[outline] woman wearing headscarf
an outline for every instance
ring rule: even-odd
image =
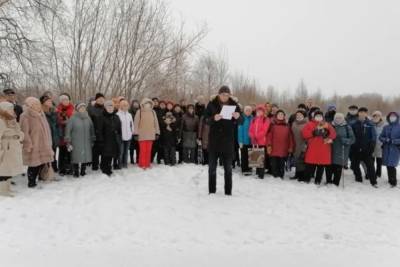
[[[67,126],[68,120],[72,117],[75,108],[71,102],[71,98],[68,94],[64,93],[59,96],[60,102],[56,109],[57,115],[57,120],[58,126],[60,130],[59,153],[58,157],[59,173],[61,176],[72,173],[71,162],[71,156],[69,150],[68,152],[67,144],[64,139],[66,124]]]
[[[339,186],[344,166],[347,164],[349,157],[350,149],[351,145],[355,143],[355,137],[351,126],[347,124],[344,114],[340,113],[336,113],[332,122],[332,126],[333,126],[336,132],[336,137],[333,141],[332,148],[332,164],[327,167],[326,170],[327,183],[332,183]]]
[[[10,179],[14,176],[24,173],[24,167],[22,161],[22,147],[21,143],[23,139],[24,135],[20,128],[19,124],[17,122],[13,104],[8,102],[1,102],[0,105],[0,195],[7,196],[12,196],[10,189]]]
[[[290,179],[296,179],[300,181],[303,181],[305,177],[305,164],[304,159],[306,148],[306,142],[302,135],[302,131],[308,121],[306,111],[299,109],[294,115],[294,119],[291,127],[296,147],[294,152],[295,162],[295,176]]]
[[[154,141],[159,139],[160,133],[160,129],[158,120],[156,112],[153,109],[153,100],[146,98],[141,101],[141,109],[137,111],[134,120],[134,139],[138,141],[139,145],[139,168],[146,169],[150,167],[151,158],[152,154],[152,146]]]
[[[71,161],[73,168],[73,175],[76,179],[77,177],[86,175],[86,165],[92,161],[92,148],[96,137],[94,127],[92,121],[89,116],[86,107],[86,103],[78,103],[75,107],[76,112],[74,114],[68,122],[65,132],[65,140],[69,149],[71,152]]]
[[[28,187],[32,188],[37,186],[36,181],[44,164],[51,163],[54,159],[54,153],[52,147],[52,140],[50,128],[40,102],[36,97],[28,97],[26,100],[26,109],[22,114],[20,120],[21,128],[24,134],[23,147],[23,161],[24,165],[28,166]]]

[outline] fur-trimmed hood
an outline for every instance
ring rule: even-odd
[[[151,108],[154,108],[154,102],[149,98],[144,98],[140,103],[140,107],[143,108],[145,107],[143,106],[147,103],[150,103],[151,104]]]

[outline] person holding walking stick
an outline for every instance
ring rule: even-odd
[[[352,129],[350,125],[348,125],[345,119],[344,114],[340,113],[336,113],[333,120],[332,125],[336,132],[336,139],[334,139],[332,146],[332,164],[326,168],[327,183],[332,183],[339,187],[341,178],[343,175],[343,170],[348,160],[351,145],[355,143],[355,137]],[[344,180],[343,185],[344,187]]]

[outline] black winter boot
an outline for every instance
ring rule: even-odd
[[[86,164],[83,164],[81,165],[80,176],[85,176],[86,174]]]
[[[79,164],[73,164],[73,177],[75,178],[79,178]]]
[[[30,168],[28,168],[28,175],[27,173],[28,179],[28,186],[29,188],[33,188],[37,186],[36,180],[36,176],[37,176],[36,172]]]

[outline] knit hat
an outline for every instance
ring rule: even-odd
[[[86,107],[87,105],[83,102],[78,102],[75,106],[75,108],[78,112],[81,107]]]
[[[227,86],[223,86],[219,89],[218,94],[228,93],[226,94],[231,94],[231,91],[229,87]]]
[[[263,105],[257,105],[256,110],[256,111],[260,110],[265,113],[265,106]]]
[[[364,107],[360,107],[358,110],[358,112],[366,112],[367,113],[368,112],[368,108]]]
[[[354,109],[358,110],[358,106],[354,105],[350,105],[348,108],[349,110]]]
[[[61,95],[60,93],[59,100],[61,102],[64,100],[69,100],[70,102],[71,98],[70,95],[66,93],[62,93]]]
[[[96,93],[95,98],[96,101],[98,98],[105,98],[104,94],[103,94],[99,92],[100,93]]]
[[[302,109],[306,110],[307,108],[305,104],[302,103],[297,106],[298,109]]]
[[[336,105],[334,104],[330,104],[327,106],[327,110],[329,111],[336,110]]]
[[[112,100],[107,100],[106,102],[105,100],[104,106],[105,108],[109,107],[113,107],[114,105]]]
[[[334,121],[339,121],[337,120],[345,121],[345,117],[343,113],[336,113],[334,116]]]
[[[41,96],[39,100],[40,100],[41,104],[43,104],[47,101],[51,99],[48,95],[44,95],[42,96]]]
[[[313,119],[314,118],[318,115],[324,116],[322,115],[324,115],[322,111],[320,110],[316,110],[314,113]]]
[[[297,110],[295,114],[297,115],[298,113],[302,114],[305,119],[307,117],[307,115],[306,111],[302,110]]]

